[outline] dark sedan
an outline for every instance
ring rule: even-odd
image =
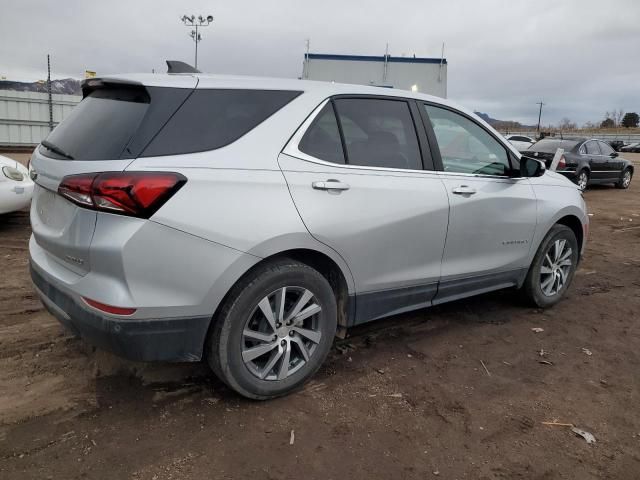
[[[621,157],[609,144],[596,139],[567,139],[545,138],[533,144],[529,149],[520,152],[524,155],[543,160],[549,168],[557,150],[561,147],[564,151],[556,170],[576,183],[582,191],[590,184],[614,184],[618,188],[625,189],[629,187],[634,171],[633,163]]]
[[[630,144],[622,146],[619,151],[623,152],[627,152],[640,153],[640,143],[632,143]]]

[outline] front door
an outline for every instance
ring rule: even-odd
[[[424,106],[438,146],[443,170],[441,174],[450,202],[450,214],[448,231],[443,258],[440,288],[434,303],[441,302],[519,283],[526,274],[529,254],[536,224],[536,199],[528,178],[511,178],[512,164],[508,150],[495,137],[469,117],[449,109],[427,104]]]
[[[428,305],[436,292],[447,228],[449,205],[446,191],[437,173],[423,168],[423,158],[428,167],[432,165],[430,155],[418,138],[425,130],[417,131],[414,122],[422,122],[415,105],[405,100],[373,97],[336,98],[328,102],[302,126],[280,156],[279,161],[295,204],[310,233],[318,240],[331,247],[343,257],[352,272],[356,287],[356,324],[366,321]]]
[[[606,174],[608,180],[615,181],[620,180],[622,165],[622,160],[616,153],[612,147],[604,142],[598,141],[599,146],[603,160],[607,159],[606,160]]]

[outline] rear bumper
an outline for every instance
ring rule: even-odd
[[[204,341],[211,317],[135,319],[108,317],[90,309],[56,286],[53,279],[47,278],[47,274],[31,262],[30,266],[31,276],[37,292],[47,310],[72,332],[98,347],[112,352],[122,357],[137,361],[162,361],[183,362],[198,361],[202,358]]]

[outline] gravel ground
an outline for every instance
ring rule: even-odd
[[[82,478],[183,479],[217,478],[285,479],[290,478],[353,479],[385,478],[510,479],[523,478],[640,479],[640,178],[626,191],[594,186],[585,195],[593,216],[587,254],[565,299],[553,309],[543,311],[523,306],[513,291],[503,291],[424,310],[353,329],[346,340],[337,341],[327,364],[300,393],[262,404],[241,399],[220,384],[201,364],[142,364],[123,361],[73,338],[45,311],[33,293],[27,271],[29,225],[26,211],[0,218],[0,479]],[[593,434],[597,441],[591,446],[567,427],[543,425],[550,421],[570,423]]]

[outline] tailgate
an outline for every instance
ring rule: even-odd
[[[58,188],[64,177],[71,175],[124,171],[131,162],[135,159],[195,88],[198,79],[190,77],[180,78],[179,87],[149,87],[137,82],[127,82],[121,79],[91,79],[83,85],[84,98],[64,120],[57,126],[34,152],[31,161],[32,176],[36,184],[31,207],[31,221],[35,242],[55,260],[79,275],[84,275],[92,269],[89,251],[96,225],[97,213],[91,209],[79,207],[57,193]]]

